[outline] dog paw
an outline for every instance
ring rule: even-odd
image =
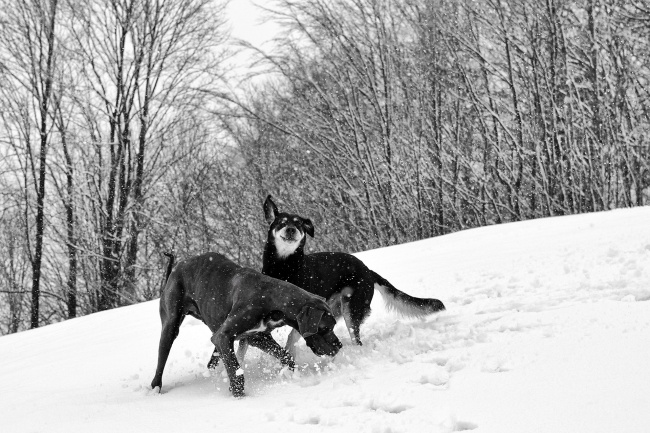
[[[234,397],[240,399],[240,398],[244,398],[246,395],[243,389],[236,389],[232,387],[228,388],[233,396]]]
[[[243,375],[238,375],[233,379],[231,381],[229,388],[230,391],[234,397],[239,398],[245,397],[244,388],[244,383],[245,383],[244,379]]]
[[[292,372],[295,368],[295,363],[294,358],[290,356],[286,356],[281,359],[281,365],[285,368],[289,368]]]
[[[220,359],[219,355],[216,355],[215,357],[214,353],[207,365],[207,368],[211,370],[217,369],[216,368]]]
[[[146,395],[159,395],[163,392],[161,392],[161,388],[160,386],[156,386],[152,388],[151,388],[146,391]]]

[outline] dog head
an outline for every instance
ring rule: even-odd
[[[322,302],[309,302],[303,307],[297,317],[299,331],[305,340],[306,344],[316,355],[321,356],[325,355],[334,356],[343,345],[336,336],[333,331],[336,321],[325,301]]]
[[[294,214],[280,213],[277,208],[270,195],[266,199],[263,206],[266,219],[270,225],[268,235],[268,241],[274,245],[279,258],[285,258],[293,254],[298,250],[303,248],[306,240],[306,235],[314,237],[314,227],[310,219],[304,218]]]

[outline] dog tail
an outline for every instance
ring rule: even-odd
[[[175,257],[173,253],[167,252],[162,253],[169,258],[169,260],[168,265],[166,271],[165,281],[164,285],[167,282],[172,271],[175,259]]]
[[[375,272],[371,271],[375,279],[376,288],[381,294],[385,302],[388,311],[394,311],[405,317],[421,318],[446,309],[444,305],[439,299],[425,298],[419,298],[411,296],[395,288],[392,284]]]

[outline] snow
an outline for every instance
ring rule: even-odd
[[[336,326],[344,347],[334,359],[319,358],[310,353],[302,340],[297,344],[297,372],[282,370],[278,361],[250,347],[243,366],[247,397],[238,400],[230,395],[222,364],[212,373],[205,368],[213,349],[207,327],[188,316],[174,345],[163,378],[162,395],[148,388],[155,370],[160,325],[157,301],[126,307],[0,338],[0,431],[5,432],[99,432],[258,431],[312,432],[328,431],[396,433],[401,432],[647,432],[650,420],[650,292],[650,207],[538,220],[469,230],[433,239],[360,253],[359,257],[400,289],[412,295],[440,298],[449,310],[424,320],[402,319],[384,311],[382,297],[376,294],[371,315],[362,328],[363,347],[353,346],[342,321]],[[273,332],[281,343],[287,338],[288,328]]]

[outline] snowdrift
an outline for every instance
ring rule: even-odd
[[[376,292],[370,317],[361,329],[365,346],[353,347],[341,322],[336,329],[345,346],[334,359],[317,358],[303,345],[298,348],[298,371],[290,376],[280,374],[280,363],[255,349],[249,349],[245,363],[247,397],[239,400],[231,397],[222,364],[212,373],[205,366],[212,351],[209,329],[188,316],[172,349],[163,380],[163,394],[155,395],[148,390],[155,368],[160,327],[157,301],[95,314],[38,329],[0,338],[0,430],[4,432],[246,432],[272,431],[295,432],[335,431],[396,433],[401,432],[647,432],[650,427],[650,283],[650,207],[493,226],[357,254],[368,266],[411,295],[440,298],[449,310],[425,320],[405,320],[384,311],[381,296]],[[281,345],[288,334],[286,327],[275,334]]]

